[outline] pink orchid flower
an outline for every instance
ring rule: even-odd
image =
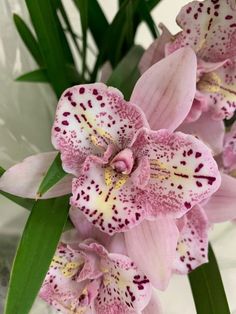
[[[161,37],[155,41],[145,53],[141,61],[140,68],[143,71],[165,56],[182,47],[190,46],[196,52],[198,59],[197,84],[197,90],[191,110],[187,118],[188,121],[195,121],[200,117],[203,112],[209,111],[213,119],[219,120],[231,118],[235,111],[236,105],[235,99],[236,91],[235,85],[236,81],[236,5],[234,0],[220,0],[216,1],[208,0],[202,1],[193,1],[183,7],[178,15],[176,20],[178,24],[183,30],[173,37],[163,25],[163,32]]]
[[[73,209],[73,217],[85,217],[103,232],[113,233],[124,231],[128,254],[157,288],[165,289],[173,269],[173,262],[176,258],[176,248],[182,237],[189,232],[188,216],[183,218],[182,229],[176,225],[176,219],[195,210],[198,203],[212,195],[217,189],[220,183],[220,176],[215,162],[212,157],[211,152],[206,146],[194,137],[178,132],[172,133],[184,121],[190,110],[196,89],[196,57],[191,49],[183,47],[153,66],[141,76],[134,89],[129,103],[125,101],[119,91],[101,84],[84,85],[71,88],[64,93],[59,103],[53,128],[53,143],[61,152],[64,169],[74,175],[72,203],[77,208]],[[32,157],[6,171],[0,180],[0,189],[21,196],[29,190],[31,194],[26,196],[34,198],[43,175],[47,169],[51,155],[44,155]],[[47,197],[54,197],[64,189],[65,195],[69,189],[60,183]],[[32,181],[29,177],[29,171],[35,165],[35,176]],[[42,160],[41,166],[36,166],[38,157]],[[152,127],[155,131],[150,130],[147,120]],[[21,183],[17,187],[18,178]],[[196,223],[192,228],[198,228]],[[198,214],[200,223],[202,218]]]
[[[141,313],[151,299],[152,289],[149,279],[143,274],[129,258],[124,255],[115,253],[108,253],[104,246],[91,239],[81,241],[79,233],[75,233],[71,230],[69,234],[63,236],[62,241],[58,246],[54,257],[39,294],[39,296],[62,313],[85,313],[90,314],[95,313],[99,314],[104,313],[124,314],[128,313],[132,314]],[[155,313],[160,313],[159,308],[155,307]]]

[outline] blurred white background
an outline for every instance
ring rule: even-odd
[[[21,74],[36,68],[35,64],[19,38],[12,22],[12,12],[17,13],[26,20],[29,20],[23,0],[1,0],[0,7],[0,112],[0,165],[6,168],[21,160],[29,155],[44,151],[48,151],[52,149],[50,141],[50,129],[56,103],[56,99],[49,86],[41,84],[19,83],[14,82],[14,78]],[[212,242],[219,262],[230,306],[232,313],[236,313],[236,300],[235,296],[236,286],[236,254],[234,240],[236,240],[236,225],[229,223],[215,226],[211,233]],[[4,254],[12,255],[16,244],[17,237],[21,232],[27,217],[28,213],[23,209],[0,196],[0,268],[2,259],[7,258]],[[163,308],[164,314],[196,314],[188,282],[186,277],[174,276],[167,291],[159,293]],[[175,18],[181,7],[189,1],[183,0],[162,0],[152,14],[156,23],[162,22],[169,28],[172,33],[176,33],[179,29],[175,22]],[[147,48],[152,40],[146,27],[142,24],[137,35],[136,42]],[[117,0],[100,0],[109,20],[114,16],[117,8]],[[65,0],[64,3],[72,19],[76,30],[80,29],[79,16],[69,0]],[[44,302],[37,300],[31,314],[54,313],[46,309]],[[4,287],[5,283],[4,273],[0,272],[0,282]],[[0,296],[5,293],[5,289],[0,287]],[[11,236],[12,241],[8,242],[6,235]],[[0,313],[1,311],[1,300],[0,302]]]

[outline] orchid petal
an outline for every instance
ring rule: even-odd
[[[236,179],[226,174],[222,174],[222,182],[220,187],[218,191],[214,194],[213,194],[209,200],[204,206],[207,216],[210,222],[215,223],[221,222],[229,220],[232,220],[236,218],[236,192],[235,194],[236,188]]]
[[[222,121],[211,120],[211,114],[208,112],[202,114],[200,118],[197,121],[188,123],[184,122],[177,130],[187,134],[191,134],[195,136],[205,143],[212,151],[214,155],[216,155],[222,152],[223,148],[223,143],[225,131],[224,122]]]
[[[236,169],[236,123],[234,123],[231,128],[230,132],[226,133],[224,140],[224,148],[222,156],[224,166],[227,170],[231,171]]]
[[[140,313],[148,303],[151,297],[152,289],[149,279],[144,275],[128,257],[118,254],[111,253],[106,256],[108,257],[101,260],[101,267],[104,271],[103,281],[97,297],[95,301],[95,309],[97,314],[111,313],[118,314],[133,314]]]
[[[57,152],[50,152],[48,153],[42,153],[28,157],[20,163],[15,165],[10,168],[1,176],[0,181],[0,190],[10,193],[17,196],[33,199],[37,197],[37,192],[40,185],[48,169],[52,163],[56,156]],[[56,197],[67,194],[71,192],[72,177],[68,174],[41,197],[46,199]]]
[[[153,288],[151,300],[150,301],[147,306],[146,306],[142,312],[142,314],[161,314],[163,313],[160,302],[157,295],[155,290]]]
[[[217,190],[220,184],[220,174],[216,163],[212,156],[211,151],[201,142],[193,136],[184,134],[180,132],[172,133],[167,130],[152,131],[147,129],[141,129],[134,140],[131,148],[135,151],[137,161],[144,156],[149,157],[150,169],[150,180],[143,190],[136,196],[136,202],[145,209],[146,215],[151,217],[160,216],[160,215],[178,218],[180,217],[196,204],[207,198]]]
[[[88,287],[86,287],[86,282],[79,282],[75,280],[77,276],[80,269],[84,262],[83,256],[77,251],[70,249],[64,244],[61,243],[58,247],[47,274],[39,294],[40,297],[53,306],[58,310],[60,310],[64,313],[70,313],[75,310],[78,311],[86,306],[86,307],[90,307],[90,306],[97,294],[98,286],[94,287],[93,285],[93,293],[88,293]],[[93,299],[90,297],[93,296]]]
[[[208,221],[206,215],[203,209],[199,205],[195,205],[186,215],[186,222],[180,233],[177,248],[177,257],[174,264],[173,268],[177,273],[186,274],[199,266],[204,263],[208,262]]]
[[[230,119],[233,115],[235,111],[236,107],[236,99],[235,101],[236,93],[236,59],[232,60],[228,60],[225,64],[214,71],[202,75],[198,83],[197,84],[197,88],[205,98],[208,104],[213,119]]]
[[[178,25],[184,30],[177,35],[175,41],[167,46],[169,53],[187,45],[193,48],[199,57],[207,61],[218,62],[236,55],[236,39],[235,35],[236,25],[234,22],[236,18],[236,5],[234,0],[218,1],[206,0],[202,2],[198,1],[193,1],[184,6],[176,18]]]
[[[144,73],[135,85],[130,101],[140,106],[140,108],[144,111],[152,129],[160,129],[165,128],[172,131],[178,127],[183,121],[187,115],[191,107],[194,97],[196,89],[196,75],[197,63],[195,53],[189,48],[184,48],[179,50],[155,64]]]
[[[72,192],[71,205],[80,209],[91,223],[92,223],[102,231],[111,235],[116,232],[121,232],[127,230],[141,222],[145,217],[142,206],[136,200],[140,190],[132,184],[131,178],[127,175],[117,173],[109,166],[103,166],[90,161],[87,172],[82,175],[78,178],[73,180],[72,187]]]
[[[80,175],[81,167],[87,156],[92,154],[97,156],[102,157],[110,144],[120,148],[126,147],[137,130],[144,125],[148,125],[144,115],[136,106],[126,103],[121,92],[114,88],[105,85],[101,83],[95,84],[79,85],[66,90],[62,96],[58,104],[54,125],[52,131],[52,142],[55,148],[61,152],[62,163],[65,171],[76,176]]]
[[[168,42],[172,41],[173,37],[172,35],[166,27],[162,24],[159,25],[160,29],[161,27],[162,32],[159,38],[154,41],[144,53],[140,61],[139,66],[140,72],[143,73],[148,69],[154,64],[159,61],[165,57],[165,46]]]
[[[179,233],[174,220],[167,218],[160,218],[154,221],[144,221],[138,226],[125,233],[125,238],[128,254],[137,265],[149,278],[153,286],[159,289],[164,290],[167,286],[172,273],[172,267],[176,254],[176,249]]]

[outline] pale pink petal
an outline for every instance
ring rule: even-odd
[[[189,46],[193,48],[198,55],[200,57],[207,61],[218,62],[236,55],[236,26],[235,22],[236,16],[236,6],[234,0],[216,1],[218,0],[206,0],[204,1],[194,1],[189,3],[182,8],[176,19],[178,24],[182,29],[184,30],[177,35],[175,41],[168,45],[168,51],[170,52],[180,48],[181,47]]]
[[[107,247],[110,243],[111,241],[111,237],[103,232],[102,232],[90,222],[82,212],[81,210],[75,207],[71,207],[69,213],[70,218],[72,222],[77,230],[79,234],[83,241],[84,240],[90,238],[95,240]]]
[[[223,148],[223,143],[225,131],[224,123],[225,122],[221,121],[212,120],[211,116],[212,115],[208,112],[202,114],[200,118],[196,121],[191,123],[185,122],[178,127],[178,131],[180,131],[187,134],[191,134],[195,136],[205,143],[211,149],[213,154],[216,155],[222,152]]]
[[[226,133],[224,140],[224,148],[222,156],[224,166],[227,171],[231,171],[236,169],[236,123],[234,123],[231,128],[230,132]]]
[[[20,163],[15,165],[10,168],[1,176],[0,181],[0,190],[10,193],[17,196],[33,199],[37,197],[37,192],[40,185],[49,168],[56,156],[57,152],[51,152],[47,153],[42,153],[28,157]],[[72,181],[72,176],[67,175],[42,196],[43,199],[56,197],[67,194],[71,193]]]
[[[159,61],[165,57],[165,44],[173,40],[173,36],[172,35],[166,27],[162,24],[158,26],[163,30],[159,38],[154,41],[144,53],[140,61],[139,65],[139,69],[141,73],[143,73],[154,64]]]
[[[173,219],[165,218],[160,218],[154,221],[144,221],[136,227],[125,233],[125,239],[127,247],[127,252],[130,257],[137,265],[149,278],[153,286],[162,290],[163,290],[167,287],[172,271],[172,267],[176,254],[176,247],[179,235],[178,229]]]
[[[184,134],[180,132],[172,133],[167,130],[152,131],[147,129],[141,129],[137,135],[132,146],[136,156],[137,161],[144,156],[149,157],[150,169],[150,179],[148,183],[142,191],[138,193],[135,200],[141,207],[145,208],[145,214],[151,217],[160,216],[160,215],[178,218],[180,217],[196,204],[212,195],[219,187],[221,179],[219,171],[216,163],[209,148],[193,136]]]
[[[142,312],[142,314],[161,314],[163,313],[161,305],[156,292],[153,288],[152,295],[152,296],[150,301],[147,306],[146,306]]]
[[[181,124],[186,117],[191,107],[194,97],[196,89],[196,75],[197,63],[195,53],[189,48],[184,48],[179,50],[155,64],[144,73],[135,85],[130,101],[139,106],[144,111],[152,129],[160,129],[165,128],[173,131],[175,129]]]
[[[104,271],[103,281],[97,297],[95,301],[96,314],[112,313],[113,314],[133,314],[140,313],[148,303],[151,297],[152,290],[151,285],[149,280],[142,271],[140,271],[132,260],[123,255],[110,253],[106,258],[101,259],[101,267]]]
[[[129,175],[127,175],[115,172],[110,166],[104,166],[91,162],[88,165],[87,172],[82,175],[78,178],[73,180],[72,187],[72,192],[71,205],[81,210],[88,220],[102,231],[111,235],[116,232],[121,232],[127,230],[141,222],[145,217],[145,212],[137,197],[141,190],[133,185]]]
[[[121,149],[126,147],[137,130],[142,126],[147,124],[144,114],[135,106],[130,104],[125,101],[122,94],[116,89],[100,83],[95,84],[79,85],[66,90],[62,96],[57,107],[55,120],[52,131],[52,142],[55,148],[60,151],[64,170],[77,176],[80,174],[81,167],[87,156],[93,154],[101,158],[110,144]]]
[[[235,111],[236,107],[236,59],[232,60],[228,60],[225,64],[214,71],[209,73],[203,74],[197,84],[197,88],[206,99],[213,119],[230,119],[233,115]],[[236,33],[235,36],[236,39]]]
[[[186,274],[199,266],[204,263],[208,262],[208,220],[204,211],[199,205],[195,205],[186,215],[186,222],[180,233],[180,235],[177,246],[177,256],[173,268],[177,273]]]
[[[212,195],[208,202],[204,205],[204,209],[208,217],[209,221],[214,223],[221,222],[229,220],[232,220],[236,218],[236,179],[228,175],[222,173],[222,181],[221,185],[219,189],[216,193]]]
[[[90,295],[88,295],[88,290],[84,288],[86,288],[86,282],[77,282],[76,278],[77,278],[79,271],[82,266],[84,262],[83,256],[77,251],[72,250],[68,248],[65,244],[60,244],[57,249],[39,294],[39,296],[43,299],[48,303],[64,313],[68,314],[72,311],[78,311],[85,306],[89,307],[93,300],[90,299]],[[94,290],[93,297],[98,294]],[[84,304],[84,300],[86,299],[86,304]]]

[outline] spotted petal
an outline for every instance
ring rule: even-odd
[[[197,88],[204,97],[207,102],[213,119],[230,119],[234,113],[236,108],[236,59],[228,61],[214,71],[202,75],[198,83],[197,84]]]
[[[152,291],[151,285],[148,278],[144,275],[128,257],[118,254],[108,254],[107,257],[102,259],[101,266],[104,272],[102,284],[95,302],[95,309],[97,314],[133,314],[140,313],[148,303],[151,297]]]
[[[174,217],[180,217],[196,204],[208,197],[217,190],[220,184],[220,174],[218,170],[217,165],[213,158],[210,150],[201,142],[191,135],[186,135],[180,132],[172,133],[166,130],[152,131],[143,128],[138,134],[131,148],[136,152],[136,157],[137,161],[144,156],[149,157],[150,169],[150,180],[141,193],[137,194],[136,202],[142,206],[151,217],[159,215]]]
[[[185,219],[186,219],[185,224],[181,231],[177,246],[177,257],[174,264],[174,269],[177,273],[186,274],[202,264],[208,262],[208,221],[205,213],[203,209],[198,205],[196,205],[186,214]]]
[[[86,282],[79,282],[76,280],[80,269],[81,269],[84,262],[84,258],[80,253],[69,248],[64,244],[61,243],[58,247],[42,287],[40,291],[40,297],[53,306],[64,313],[69,314],[73,311],[78,311],[82,309],[89,308],[97,294],[98,285],[86,285]],[[93,297],[91,300],[91,295]]]
[[[62,159],[64,170],[77,176],[80,174],[81,165],[85,160],[88,155],[94,155],[102,157],[109,145],[115,146],[119,148],[126,147],[131,140],[136,131],[142,126],[147,124],[144,116],[140,109],[135,106],[128,103],[123,99],[123,95],[116,89],[100,83],[95,84],[81,85],[75,86],[65,91],[60,100],[57,108],[55,120],[52,131],[52,142],[55,148],[61,152]]]
[[[189,46],[193,48],[199,57],[200,57],[206,61],[218,62],[236,55],[236,5],[234,0],[226,0],[222,1],[218,0],[206,0],[204,1],[193,1],[183,7],[177,17],[177,23],[184,30],[177,35],[175,40],[171,45],[170,43],[168,49],[170,53],[181,47]]]
[[[142,191],[133,185],[130,176],[116,173],[110,166],[103,166],[91,161],[88,166],[87,172],[82,175],[78,178],[73,180],[72,185],[72,195],[71,202],[72,206],[76,207],[78,211],[82,211],[89,221],[106,233],[112,234],[116,232],[121,232],[127,230],[136,225],[144,219],[145,215],[142,207],[139,203],[137,195]]]
[[[225,135],[224,144],[224,148],[222,156],[224,167],[229,171],[235,170],[236,168],[236,123],[234,123],[231,128],[230,132],[229,132]]]

